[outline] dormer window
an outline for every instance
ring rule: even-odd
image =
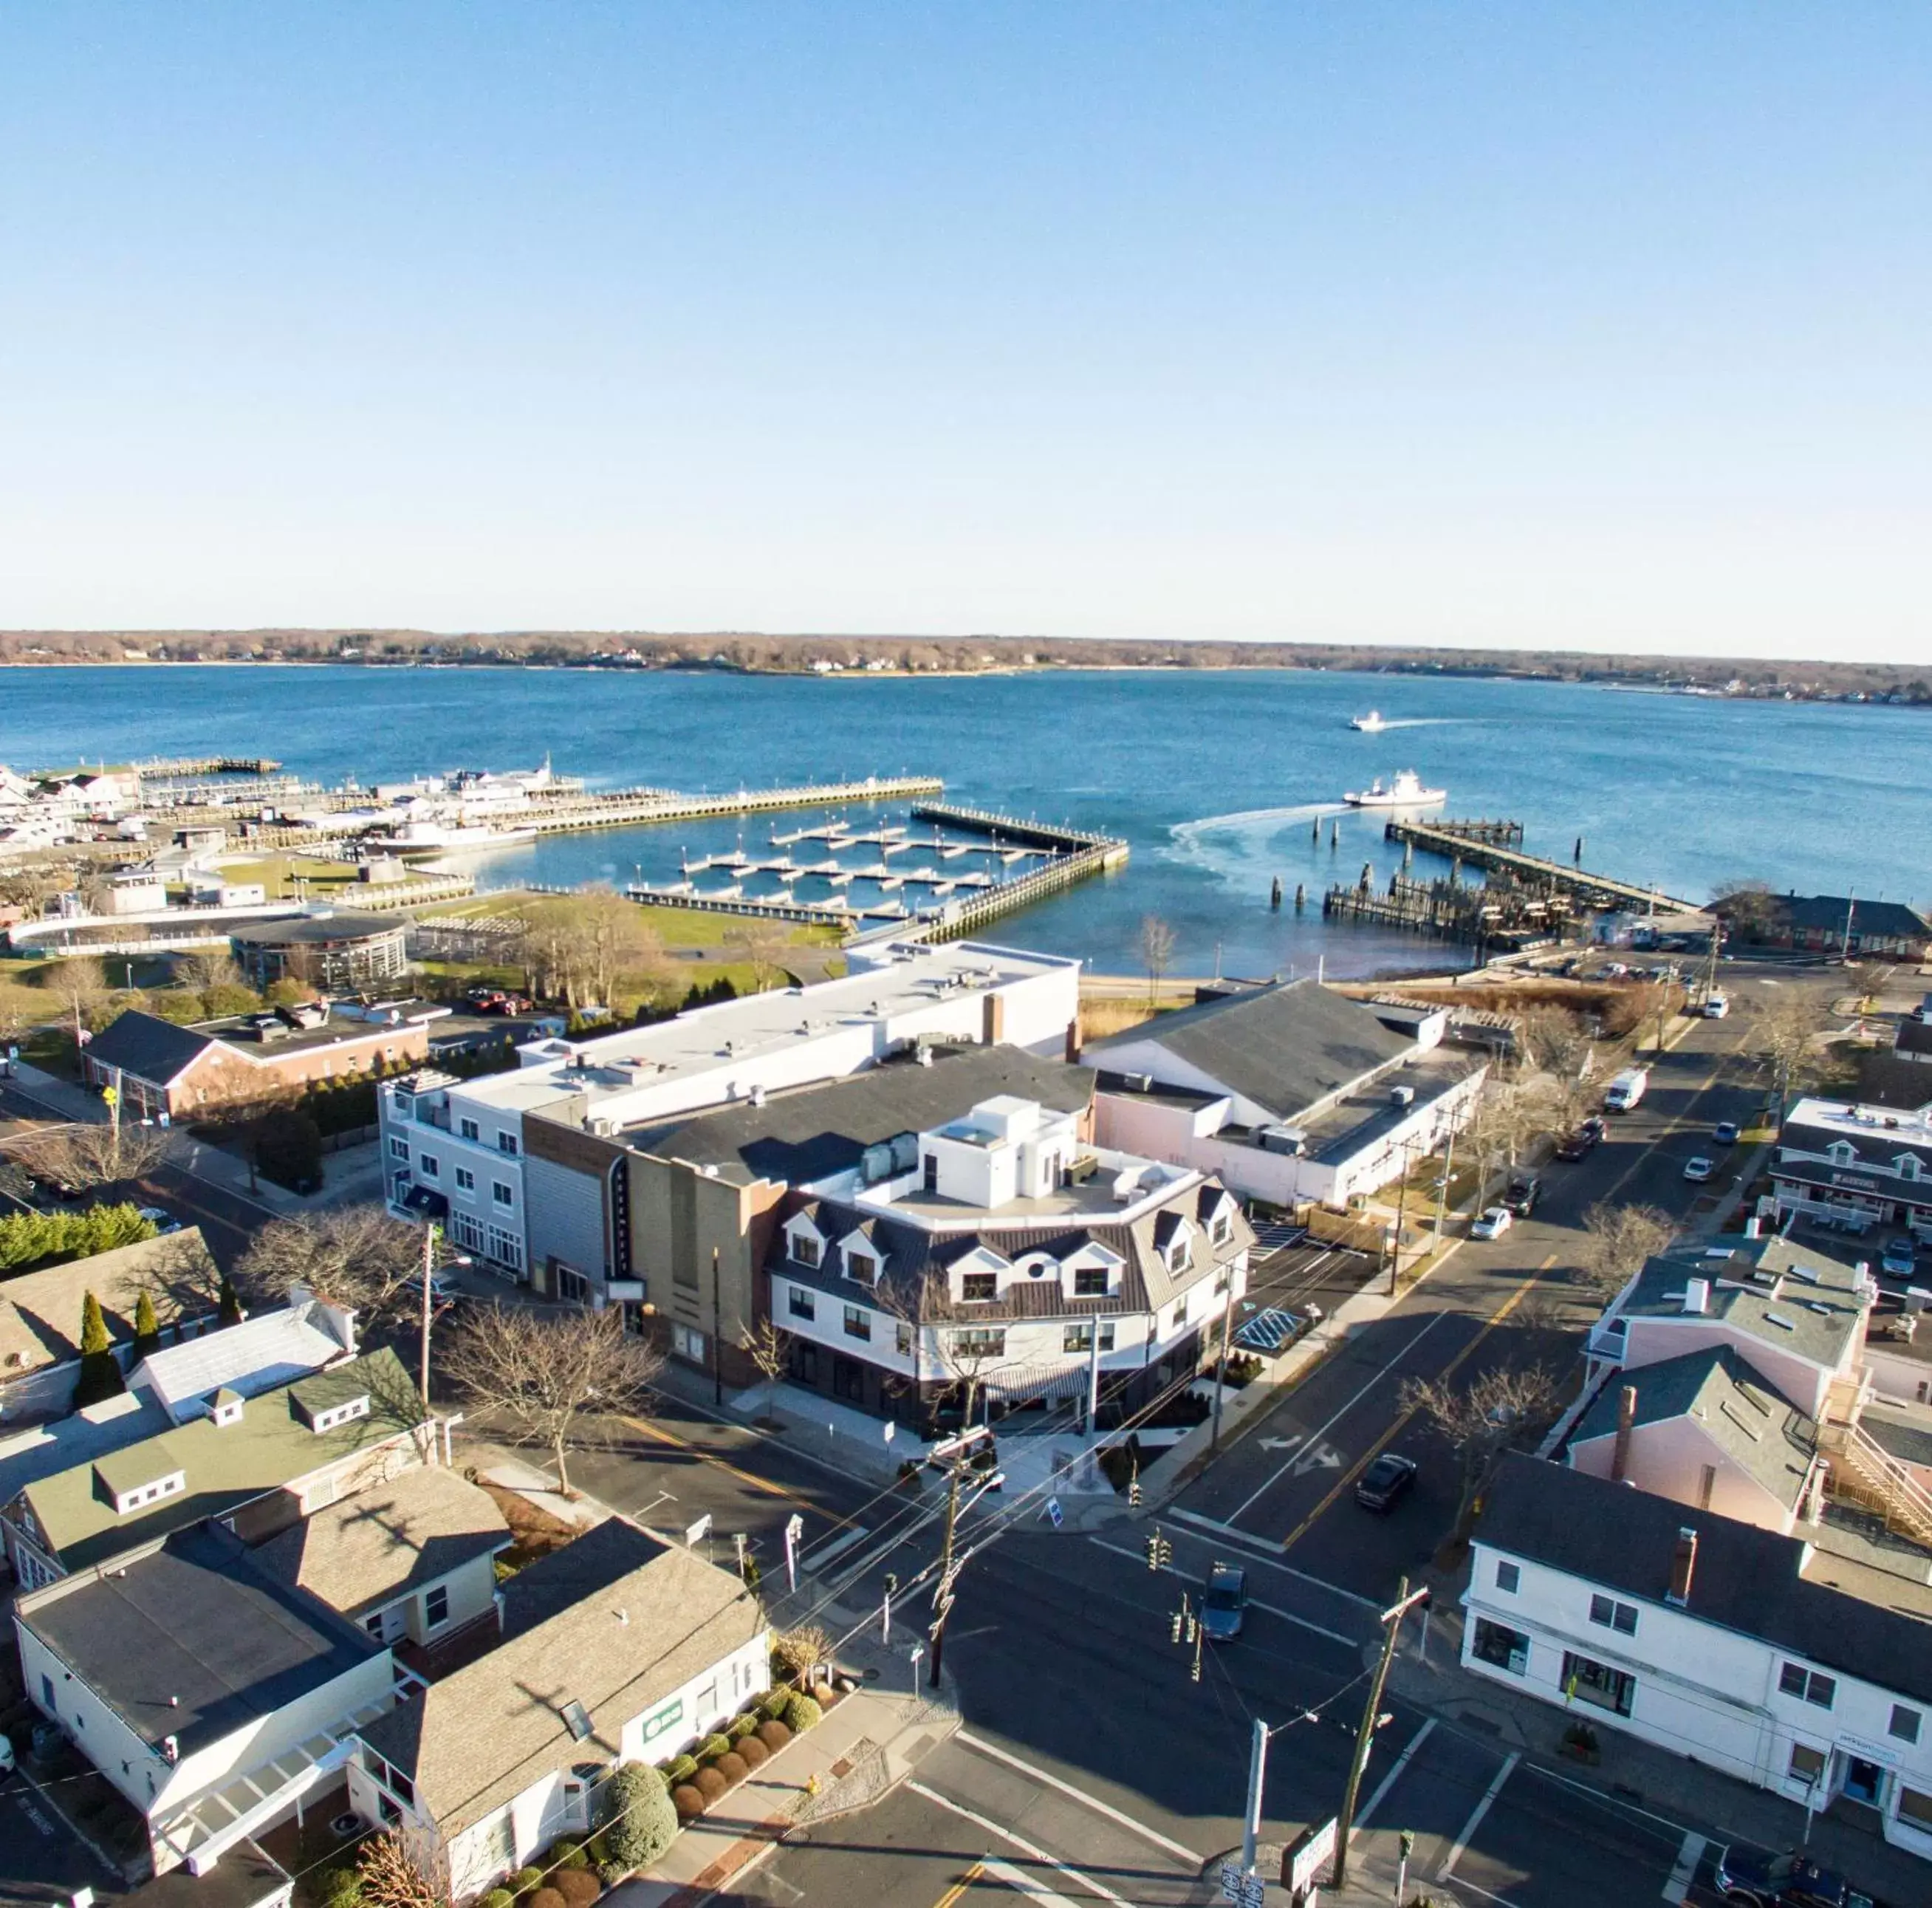
[[[226,1426],[241,1422],[244,1414],[244,1401],[242,1396],[230,1389],[224,1388],[214,1394],[211,1402],[211,1414],[216,1426]]]
[[[117,1516],[124,1516],[184,1490],[184,1472],[176,1472],[141,1485],[117,1492],[113,1500]]]
[[[855,1282],[869,1286],[876,1286],[879,1274],[880,1262],[877,1256],[868,1250],[848,1246],[844,1251],[844,1276]]]
[[[1896,1172],[1899,1177],[1906,1180],[1915,1181],[1920,1177],[1921,1163],[1916,1154],[1906,1154],[1898,1156],[1894,1162]]]
[[[312,1430],[319,1435],[354,1420],[368,1416],[370,1410],[370,1398],[365,1394],[341,1402],[315,1414],[312,1421]]]
[[[1856,1157],[1856,1148],[1848,1142],[1840,1140],[1832,1142],[1827,1150],[1827,1155],[1834,1164],[1841,1166],[1849,1166],[1855,1162]]]
[[[790,1256],[794,1261],[805,1268],[815,1269],[821,1264],[822,1243],[817,1233],[801,1226],[790,1233]]]
[[[1215,1214],[1211,1222],[1210,1235],[1215,1244],[1226,1244],[1232,1240],[1233,1234],[1233,1220],[1232,1210],[1224,1204]]]
[[[1076,1297],[1094,1298],[1107,1296],[1110,1288],[1108,1270],[1103,1265],[1091,1265],[1078,1268],[1075,1273],[1074,1293]]]
[[[988,1302],[996,1300],[998,1295],[998,1282],[997,1272],[968,1272],[962,1276],[962,1298],[965,1302]]]

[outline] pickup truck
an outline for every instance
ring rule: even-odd
[[[1884,1908],[1875,1898],[1851,1886],[1839,1875],[1816,1864],[1798,1850],[1777,1855],[1760,1853],[1733,1846],[1725,1848],[1719,1857],[1714,1880],[1724,1900],[1732,1908]]]

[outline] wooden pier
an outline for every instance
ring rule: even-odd
[[[1505,848],[1520,848],[1525,838],[1522,824],[1510,820],[1461,819],[1439,818],[1428,824],[1436,833],[1454,836],[1461,840]]]
[[[1489,946],[1522,946],[1560,936],[1572,917],[1571,901],[1565,896],[1534,894],[1505,879],[1486,886],[1466,886],[1452,878],[1421,882],[1399,872],[1391,877],[1386,893],[1377,892],[1365,868],[1362,880],[1353,886],[1334,885],[1323,898],[1324,918],[1423,934],[1431,938]]]
[[[280,761],[266,758],[212,756],[208,757],[148,760],[130,765],[142,781],[157,778],[221,776],[268,776],[278,771],[284,766]]]
[[[1697,904],[1661,892],[1524,853],[1518,848],[1434,824],[1392,818],[1386,824],[1384,838],[1509,880],[1522,888],[1550,897],[1562,896],[1586,908],[1676,912],[1694,911]],[[1502,829],[1513,824],[1474,824]]]

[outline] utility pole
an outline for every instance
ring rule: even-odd
[[[1232,1316],[1236,1300],[1234,1275],[1231,1266],[1228,1274],[1228,1284],[1223,1314],[1222,1327],[1216,1370],[1210,1448],[1210,1456],[1218,1450],[1220,1437],[1227,1364],[1230,1351]]]
[[[1349,1841],[1360,1782],[1376,1735],[1383,1693],[1399,1640],[1402,1618],[1408,1610],[1430,1595],[1426,1589],[1411,1592],[1406,1576],[1401,1580],[1396,1602],[1381,1614],[1380,1621],[1386,1632],[1383,1650],[1373,1677],[1358,1731],[1337,1828],[1336,1854],[1330,1886],[1339,1893],[1346,1884]]]
[[[1264,1780],[1269,1731],[1264,1722],[1258,1717],[1253,1720],[1247,1802],[1244,1826],[1242,1866],[1244,1874],[1252,1874],[1256,1866],[1257,1844],[1262,1819]]]
[[[722,1293],[719,1283],[719,1249],[713,1247],[711,1256],[712,1292],[713,1303],[712,1360],[714,1381],[714,1404],[722,1408],[724,1400],[722,1374]]]
[[[935,1449],[932,1456],[945,1457],[949,1466],[948,1493],[938,1575],[933,1592],[930,1686],[937,1689],[940,1682],[945,1626],[953,1598],[953,1583],[965,1560],[956,1555],[956,1540],[964,1472],[979,1438],[991,1436],[989,1428],[968,1426],[954,1440]],[[996,1472],[988,1480],[988,1487],[999,1478]]]
[[[1856,897],[1854,890],[1848,897],[1846,919],[1841,944],[1841,965],[1848,965],[1850,962],[1850,941],[1856,907]]]
[[[430,1409],[430,1367],[432,1314],[432,1282],[440,1228],[433,1222],[425,1226],[422,1274],[422,1288],[421,1314],[420,1388],[422,1404],[426,1415]]]
[[[1454,1157],[1457,1130],[1452,1126],[1446,1150],[1442,1186],[1439,1192],[1434,1228],[1438,1250],[1446,1220],[1446,1208],[1453,1174]]]
[[[1412,1166],[1415,1136],[1412,1136],[1404,1142],[1393,1252],[1390,1262],[1389,1295],[1393,1298],[1399,1294],[1400,1257],[1408,1180]]]

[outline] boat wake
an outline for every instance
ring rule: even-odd
[[[1306,803],[1216,815],[1175,824],[1170,830],[1170,844],[1160,852],[1166,860],[1200,868],[1228,882],[1250,885],[1277,866],[1280,856],[1270,854],[1278,837],[1300,824],[1304,828],[1316,818],[1350,813],[1345,804],[1330,802]]]
[[[1443,725],[1468,719],[1466,718],[1386,718],[1382,722],[1380,733],[1400,729],[1406,729],[1421,727]]]

